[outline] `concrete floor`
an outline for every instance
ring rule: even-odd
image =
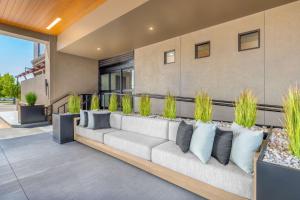
[[[30,136],[0,140],[0,199],[5,200],[104,200],[189,200],[202,200],[204,199],[185,190],[167,182],[114,158],[76,142],[73,142],[62,145],[53,142],[50,133],[44,133]]]

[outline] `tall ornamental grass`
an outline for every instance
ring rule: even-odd
[[[108,108],[110,112],[114,112],[117,111],[118,107],[118,101],[117,96],[116,94],[112,94],[110,97],[109,102],[109,108]]]
[[[195,97],[195,106],[194,117],[196,121],[208,122],[212,120],[212,100],[206,92],[202,91]]]
[[[163,113],[163,117],[171,119],[175,119],[176,117],[176,102],[175,97],[170,94],[168,94],[165,99],[164,109]]]
[[[149,116],[151,113],[151,101],[149,96],[147,95],[142,95],[140,98],[139,108],[140,114],[140,115],[145,116]]]
[[[289,146],[290,150],[294,156],[300,158],[300,91],[297,86],[289,89],[288,93],[284,99],[283,107],[284,109],[284,114],[285,126],[288,136],[289,142]]]
[[[99,110],[99,99],[98,95],[94,94],[92,97],[91,102],[91,110]]]
[[[81,98],[77,95],[73,94],[75,95],[71,95],[68,99],[68,111],[73,114],[79,113],[80,112],[81,104]]]
[[[248,128],[252,127],[256,123],[257,105],[257,100],[255,96],[253,94],[251,90],[243,90],[238,99],[236,100],[235,105],[235,122],[240,125],[245,127]]]
[[[28,92],[25,96],[25,97],[27,104],[27,105],[32,106],[34,106],[37,100],[37,96],[36,93],[32,92]]]
[[[122,99],[122,110],[124,114],[128,114],[132,113],[132,99],[130,95],[127,94],[123,96]]]

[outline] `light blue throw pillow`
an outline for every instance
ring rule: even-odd
[[[215,124],[198,122],[196,125],[196,128],[192,136],[190,147],[190,151],[198,157],[203,163],[207,163],[211,156],[213,145],[215,134],[216,128]]]
[[[232,148],[231,153],[231,161],[233,162],[244,171],[250,175],[253,171],[253,161],[255,153],[258,149],[262,143],[263,139],[263,131],[254,131],[244,128],[243,128],[239,130],[239,133],[233,140]]]

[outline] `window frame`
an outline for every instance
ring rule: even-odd
[[[238,34],[238,50],[239,52],[244,51],[256,49],[259,49],[260,47],[260,29],[256,29],[254,30],[253,30],[241,33]],[[254,33],[257,33],[258,35],[258,45],[259,46],[255,47],[244,49],[241,48],[241,38],[244,36],[249,35]]]
[[[210,57],[211,53],[211,42],[210,41],[207,41],[203,42],[195,44],[195,59],[199,59],[203,58]],[[198,47],[202,45],[204,45],[207,44],[209,45],[209,54],[206,56],[198,57]]]
[[[174,49],[166,51],[164,53],[164,63],[165,65],[175,63],[176,61],[176,50]],[[167,62],[167,54],[172,52],[173,52],[174,52],[174,61],[172,62]]]

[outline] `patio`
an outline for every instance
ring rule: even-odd
[[[176,199],[181,200],[204,199],[136,168],[112,157],[75,142],[60,145],[53,142],[51,132],[41,134],[5,140],[0,140],[1,151],[0,156],[0,200],[21,200],[25,199],[36,200],[49,200],[54,199],[58,200],[95,199],[122,199],[126,200],[141,199],[141,195],[145,199]]]

